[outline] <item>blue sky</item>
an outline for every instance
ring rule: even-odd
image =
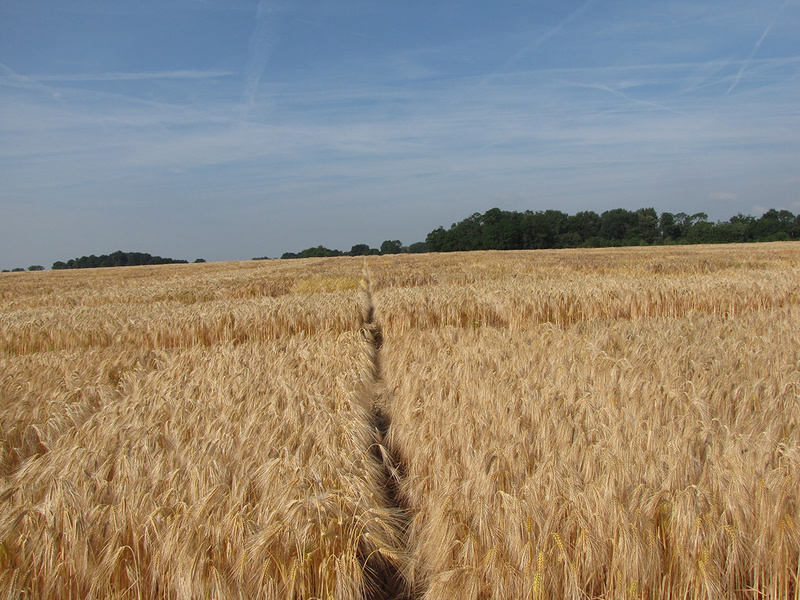
[[[713,221],[772,207],[800,211],[800,0],[601,0],[525,1],[249,0],[3,0],[0,13],[0,268],[22,267],[122,249],[188,259],[235,260],[299,250],[317,244],[347,250],[356,242],[379,246],[383,240],[420,241],[432,230],[495,206],[509,210],[596,210],[652,206],[659,212],[707,212]]]

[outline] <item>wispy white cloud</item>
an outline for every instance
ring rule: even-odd
[[[182,80],[205,79],[224,77],[236,75],[235,71],[212,71],[179,70],[175,71],[142,72],[92,73],[37,75],[21,77],[22,79],[43,82],[89,82],[122,81],[163,80]]]
[[[281,173],[299,172],[298,183],[315,172],[346,173],[364,178],[378,162],[407,173],[445,172],[465,163],[477,171],[504,171],[516,163],[555,169],[566,160],[573,169],[610,160],[666,165],[677,156],[702,158],[713,147],[734,143],[745,152],[747,145],[770,139],[791,143],[794,129],[780,105],[780,95],[768,100],[776,105],[759,116],[741,103],[725,109],[683,97],[675,108],[633,95],[634,86],[620,90],[589,80],[590,73],[560,71],[506,74],[490,88],[476,87],[474,78],[429,83],[426,87],[404,88],[387,85],[349,85],[333,90],[316,88],[313,84],[273,86],[271,107],[254,107],[253,123],[237,124],[224,104],[197,105],[157,103],[89,90],[57,102],[22,97],[6,106],[6,135],[39,132],[24,143],[6,144],[0,152],[6,159],[31,161],[37,154],[55,170],[61,161],[54,153],[74,156],[91,167],[70,170],[90,177],[99,164],[109,173],[171,170],[188,172],[207,167],[243,168],[255,164],[281,164]],[[640,68],[614,71],[614,81],[649,81]],[[767,97],[753,99],[763,109]],[[229,178],[220,180],[221,187],[234,183]],[[599,76],[600,81],[609,79],[610,71]],[[680,72],[667,74],[680,81]]]
[[[586,0],[583,4],[556,25],[547,30],[545,33],[539,36],[531,43],[527,45],[516,53],[498,69],[492,75],[508,71],[522,59],[531,54],[553,37],[599,2],[599,0]]]
[[[57,92],[53,91],[37,80],[21,75],[0,61],[0,86],[21,89],[27,89],[46,94],[52,97],[57,96]]]
[[[758,52],[762,44],[778,20],[784,8],[789,5],[789,0],[786,0],[783,5],[782,9],[778,11],[774,18],[768,25],[746,59],[743,63],[739,71],[734,78],[733,82],[725,94],[726,96],[730,95],[739,83]]]
[[[279,31],[277,24],[277,17],[283,6],[281,0],[260,0],[256,14],[255,26],[248,45],[248,57],[245,69],[245,87],[243,98],[245,119],[249,110],[255,105],[259,84],[270,59],[272,53],[278,41]]]
[[[163,9],[176,10],[188,9],[193,10],[228,11],[252,11],[252,0],[161,0],[158,4],[127,0],[119,0],[115,2],[109,2],[105,0],[81,0],[72,2],[49,2],[47,9],[64,13],[71,13],[84,14],[93,16],[102,15],[122,16],[159,14]]]
[[[579,84],[579,86],[601,90],[620,97],[633,104],[642,107],[675,113],[680,115],[682,111],[676,110],[661,103],[645,100],[635,98],[619,89],[612,88],[611,86],[602,84]],[[635,83],[621,86],[622,87],[636,87]]]
[[[216,258],[246,257],[245,238],[258,247],[251,255],[272,254],[322,243],[342,248],[365,240],[347,223],[367,219],[374,234],[413,242],[432,228],[503,201],[510,210],[561,207],[570,211],[651,205],[671,212],[706,210],[714,220],[773,201],[790,207],[800,195],[793,177],[800,157],[797,105],[800,59],[788,37],[790,11],[764,31],[756,53],[742,35],[753,27],[751,1],[732,0],[734,15],[717,2],[671,2],[657,9],[656,24],[644,34],[650,4],[630,9],[635,15],[601,11],[597,0],[575,2],[576,10],[519,41],[528,24],[506,33],[475,28],[482,36],[454,36],[429,47],[397,38],[367,54],[349,30],[393,34],[373,25],[389,18],[394,4],[349,5],[347,19],[323,2],[288,11],[287,0],[260,0],[253,20],[254,0],[248,1],[249,13],[227,15],[243,41],[219,61],[114,62],[44,63],[30,70],[48,75],[23,75],[22,60],[0,64],[0,196],[3,214],[28,215],[26,232],[36,231],[35,213],[45,212],[75,228],[69,240],[97,253],[91,219],[137,247],[135,235],[113,221],[158,213],[162,236],[185,227],[180,219],[189,213],[203,232],[213,232],[219,219],[230,224],[231,239],[218,241]],[[19,227],[0,222],[0,256],[35,244],[14,236]],[[371,21],[354,21],[365,5],[382,14]],[[71,246],[50,256],[50,261],[82,253]]]

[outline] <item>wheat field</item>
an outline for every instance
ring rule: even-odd
[[[7,598],[621,598],[800,598],[800,246],[792,242],[761,245],[466,253],[246,262],[7,274],[0,279],[0,593]]]

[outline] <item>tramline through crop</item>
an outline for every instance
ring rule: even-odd
[[[383,336],[381,327],[377,320],[371,289],[369,272],[365,266],[361,292],[362,312],[362,327],[371,366],[369,390],[370,420],[378,435],[378,441],[372,447],[374,459],[381,465],[383,476],[383,488],[388,506],[395,510],[398,517],[397,525],[401,539],[405,536],[405,529],[408,518],[408,512],[399,494],[399,489],[405,469],[398,451],[390,446],[387,435],[391,423],[386,404],[389,401],[383,379],[381,355]],[[381,585],[374,590],[367,590],[367,599],[405,600],[413,598],[413,593],[401,570],[409,558],[405,555],[402,563],[394,564],[385,562],[376,569],[376,579]],[[368,562],[366,568],[374,568]]]

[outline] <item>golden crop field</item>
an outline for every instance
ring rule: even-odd
[[[0,277],[0,596],[11,598],[467,598],[800,598],[800,246],[793,242],[762,245],[461,253],[226,263],[7,274]]]

